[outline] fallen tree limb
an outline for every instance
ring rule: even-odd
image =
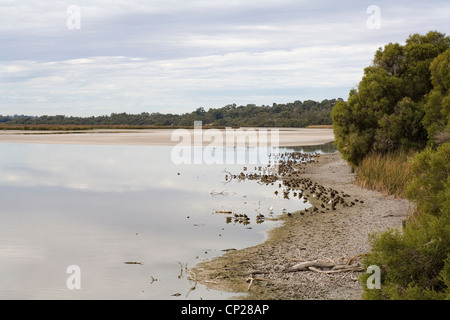
[[[328,274],[344,272],[359,272],[363,271],[360,262],[356,261],[364,254],[359,254],[345,261],[340,260],[339,262],[330,259],[324,260],[320,260],[304,261],[296,264],[292,266],[286,268],[283,272],[314,271],[319,273]],[[294,259],[288,259],[292,261]]]
[[[253,283],[254,279],[255,278],[250,278],[249,281],[250,281],[249,285],[247,289],[247,291],[250,291],[250,289]]]
[[[360,267],[360,264],[358,263],[354,263],[350,265],[345,264],[347,265],[335,265],[332,270],[343,270],[356,268]]]
[[[358,254],[353,257],[347,261],[347,265],[353,264],[355,261],[361,257],[366,255],[366,253],[362,253],[364,254]]]
[[[335,266],[335,263],[331,262],[324,261],[318,260],[314,260],[312,261],[307,261],[299,263],[293,266],[289,267],[284,270],[284,272],[288,272],[307,271],[311,267],[327,268],[331,268]]]
[[[247,290],[248,291],[250,291],[250,289],[254,281],[270,281],[269,279],[259,278],[256,277],[256,278],[252,276],[253,277],[249,277],[246,281],[246,282],[250,282],[248,287]]]
[[[321,270],[314,267],[309,267],[309,270],[320,273],[325,274],[329,274],[345,272],[360,272],[364,270],[363,268],[358,266],[359,267],[351,267],[335,269],[327,270]]]

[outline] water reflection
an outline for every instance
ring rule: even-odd
[[[241,172],[243,165],[175,165],[170,160],[171,147],[115,146],[101,146],[1,144],[0,177],[0,299],[228,299],[231,294],[209,290],[199,285],[194,287],[186,272],[180,273],[180,264],[186,269],[201,260],[216,256],[231,248],[238,249],[257,244],[264,240],[266,232],[278,224],[268,218],[271,214],[275,217],[285,210],[299,210],[309,205],[300,201],[290,201],[274,194],[277,185],[263,185],[255,181],[226,180],[227,172]],[[81,268],[81,290],[69,290],[66,285],[67,269],[72,264]],[[283,148],[282,152],[290,152],[293,148]]]
[[[333,153],[337,151],[337,149],[334,141],[320,145],[314,146],[304,146],[292,147],[288,150],[297,152],[308,153]]]

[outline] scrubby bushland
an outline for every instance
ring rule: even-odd
[[[394,229],[371,235],[371,252],[364,259],[363,263],[367,266],[376,265],[381,268],[381,279],[382,285],[380,290],[368,289],[365,284],[369,275],[365,273],[361,279],[364,289],[363,297],[367,299],[450,299],[450,156],[450,143],[445,143],[434,151],[430,148],[416,155],[412,162],[412,181],[407,188],[407,195],[416,205],[416,212],[407,221],[406,225],[401,231]]]
[[[444,118],[445,114],[439,115],[435,112],[436,106],[432,107],[432,101],[438,104],[442,101],[441,96],[428,96],[431,90],[437,95],[447,88],[448,60],[448,53],[440,57],[432,64],[434,59],[450,48],[450,38],[436,31],[432,31],[424,35],[415,34],[410,36],[404,45],[390,43],[376,52],[372,65],[365,69],[363,78],[356,89],[351,90],[347,101],[338,101],[332,112],[333,123],[337,146],[345,159],[355,166],[359,165],[361,161],[370,152],[386,153],[401,149],[422,148],[428,141],[428,128],[436,117]],[[424,122],[424,117],[428,111],[430,120]],[[430,107],[425,107],[427,100]]]
[[[433,88],[427,96],[424,105],[425,115],[423,119],[423,125],[427,128],[429,141],[430,145],[436,145],[450,140],[450,125],[449,121],[450,111],[450,49],[449,49],[435,59],[434,59],[430,66],[432,85],[433,83]]]
[[[360,279],[364,289],[363,298],[368,299],[450,299],[450,129],[448,119],[450,111],[450,38],[433,30],[425,35],[411,35],[404,45],[390,43],[376,52],[372,65],[364,70],[364,76],[357,89],[351,90],[347,102],[339,101],[332,111],[332,115],[337,147],[347,161],[358,169],[357,180],[359,184],[400,196],[405,196],[415,204],[415,211],[407,220],[401,230],[395,229],[370,235],[371,250],[363,259],[364,266],[377,265],[381,271],[381,289],[371,289],[365,285],[370,274],[363,274]]]

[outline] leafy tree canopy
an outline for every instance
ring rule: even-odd
[[[448,71],[449,65],[447,52],[450,47],[450,38],[436,31],[430,31],[426,35],[412,34],[403,46],[397,43],[390,43],[383,48],[379,48],[375,54],[372,65],[365,68],[363,77],[357,88],[350,91],[348,101],[339,101],[332,111],[332,115],[337,146],[347,161],[354,165],[358,165],[365,155],[371,152],[387,152],[405,148],[421,148],[427,143],[429,134],[433,134],[448,124],[444,119],[448,117]],[[441,120],[437,128],[430,128],[437,118]]]

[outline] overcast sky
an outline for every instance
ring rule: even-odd
[[[217,108],[234,103],[241,105],[252,103],[257,105],[338,98],[347,99],[349,90],[357,86],[362,77],[363,69],[370,64],[376,49],[390,42],[403,43],[411,33],[424,34],[431,30],[450,34],[450,1],[395,1],[239,0],[98,0],[42,1],[0,0],[0,114],[54,115],[61,114],[78,116],[107,115],[113,112],[139,113],[143,112],[182,113],[192,111],[199,107]]]

